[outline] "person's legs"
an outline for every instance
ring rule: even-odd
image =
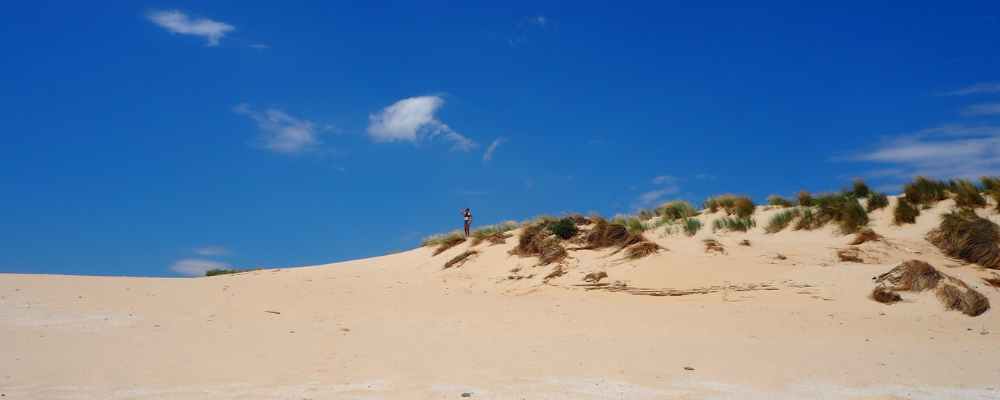
[[[467,237],[470,235],[470,225],[469,221],[465,221],[464,226],[464,230],[466,238]]]

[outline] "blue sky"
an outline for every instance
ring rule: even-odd
[[[0,136],[0,244],[0,272],[176,276],[214,266],[252,267],[305,265],[371,256],[414,247],[422,236],[459,227],[462,207],[472,207],[478,224],[567,211],[625,213],[677,197],[699,202],[707,195],[724,192],[746,193],[761,201],[769,194],[836,190],[860,176],[882,190],[894,190],[911,175],[972,176],[1000,173],[1000,6],[996,2],[860,3],[824,6],[772,3],[765,7],[729,6],[704,7],[656,2],[619,5],[517,2],[471,4],[363,2],[115,2],[96,7],[82,2],[36,2],[7,5],[0,18],[2,132]]]

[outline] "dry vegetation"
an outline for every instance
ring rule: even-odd
[[[899,301],[897,292],[919,292],[936,289],[935,295],[947,310],[956,310],[970,316],[976,316],[980,315],[989,309],[989,303],[987,298],[958,279],[941,273],[928,263],[917,260],[910,260],[875,278],[876,287],[872,294],[872,298],[879,302],[888,303]]]
[[[478,254],[478,251],[474,250],[467,250],[448,261],[444,264],[443,269],[447,269],[453,267],[459,267],[469,260],[474,256]]]
[[[861,258],[861,254],[859,250],[851,247],[847,249],[841,249],[837,250],[836,255],[840,261],[845,262],[863,263],[865,261]]]
[[[499,224],[486,226],[475,230],[471,233],[471,245],[476,246],[484,241],[488,241],[492,244],[502,244],[506,242],[506,239],[513,235],[506,233],[517,228],[518,224],[512,221],[508,221]]]
[[[725,248],[721,243],[714,239],[704,239],[703,242],[705,246],[705,253],[714,253],[725,254]]]
[[[947,255],[980,265],[987,268],[1000,269],[1000,249],[997,244],[1000,239],[1000,228],[995,223],[980,217],[970,210],[961,210],[942,215],[940,226],[927,234],[927,240],[939,248]]]
[[[466,240],[462,232],[455,231],[447,234],[439,235],[435,235],[425,239],[422,243],[423,246],[437,246],[433,253],[434,257],[453,247],[465,242]]]
[[[625,257],[629,259],[638,259],[655,254],[662,248],[654,242],[645,241],[629,246],[625,251]]]
[[[704,207],[713,213],[721,209],[725,211],[727,215],[734,215],[740,218],[748,218],[755,212],[755,205],[749,197],[745,196],[740,196],[729,194],[724,194],[707,198],[704,203]]]
[[[869,228],[864,228],[855,234],[855,236],[849,244],[852,245],[859,245],[866,242],[873,241],[877,241],[882,240],[882,237],[873,230]]]
[[[558,237],[554,235],[547,227],[555,221],[543,218],[533,222],[525,224],[519,237],[517,246],[512,249],[509,253],[524,256],[533,256],[538,257],[541,265],[546,265],[563,260],[568,255],[566,250],[562,245]]]
[[[911,224],[916,222],[916,218],[920,215],[919,209],[904,197],[900,197],[894,210],[894,222],[896,225]]]

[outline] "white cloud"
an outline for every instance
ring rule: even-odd
[[[228,33],[235,30],[233,26],[225,23],[204,18],[193,19],[181,11],[177,10],[153,10],[146,15],[148,19],[159,26],[175,34],[190,35],[206,38],[208,46],[217,46],[222,38]]]
[[[301,152],[319,144],[315,126],[311,121],[298,119],[280,110],[272,108],[262,111],[255,111],[245,104],[240,104],[233,109],[238,114],[247,116],[255,121],[261,133],[260,140],[263,147],[279,153],[290,154]]]
[[[194,249],[194,252],[199,255],[206,256],[218,256],[227,255],[230,253],[228,249],[224,247],[220,246],[205,246],[198,248]]]
[[[501,137],[496,139],[490,144],[486,150],[483,155],[483,162],[487,162],[492,160],[494,153],[499,146],[506,142],[506,139]]]
[[[917,175],[923,175],[944,178],[958,177],[973,178],[983,175],[995,175],[1000,168],[1000,126],[979,126],[945,125],[895,137],[876,146],[868,152],[849,158],[855,161],[868,161],[888,166],[878,171],[881,176],[892,175],[902,178],[907,178]]]
[[[962,96],[976,94],[1000,93],[1000,82],[985,82],[983,83],[979,83],[953,91],[944,94],[951,96]]]
[[[673,185],[659,189],[645,192],[639,195],[635,203],[636,208],[646,208],[654,205],[663,199],[664,196],[679,192],[679,188]]]
[[[377,142],[384,142],[407,141],[416,143],[422,140],[440,137],[453,142],[453,149],[467,151],[477,146],[473,141],[453,130],[447,125],[436,118],[435,114],[445,102],[440,96],[419,96],[400,100],[377,113],[369,115],[369,125],[367,131],[370,137]]]
[[[214,269],[226,269],[230,268],[230,265],[226,263],[202,259],[182,259],[172,264],[170,268],[173,271],[184,275],[195,276],[202,276],[208,271]]]
[[[988,103],[986,104],[980,104],[974,105],[967,107],[962,111],[962,115],[969,116],[979,116],[996,115],[1000,114],[1000,103]]]

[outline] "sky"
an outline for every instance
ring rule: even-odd
[[[211,268],[248,268],[308,265],[380,255],[416,247],[423,236],[462,227],[461,209],[471,207],[477,225],[569,212],[628,213],[672,199],[702,200],[713,193],[741,193],[762,201],[770,194],[834,191],[861,177],[878,190],[897,193],[902,183],[919,174],[947,178],[1000,173],[1000,2],[838,2],[834,5],[769,2],[766,6],[713,2],[711,7],[672,2],[609,4],[581,2],[334,2],[182,1],[85,3],[36,1],[7,4],[0,16],[0,121],[0,272],[156,276],[195,276]]]

